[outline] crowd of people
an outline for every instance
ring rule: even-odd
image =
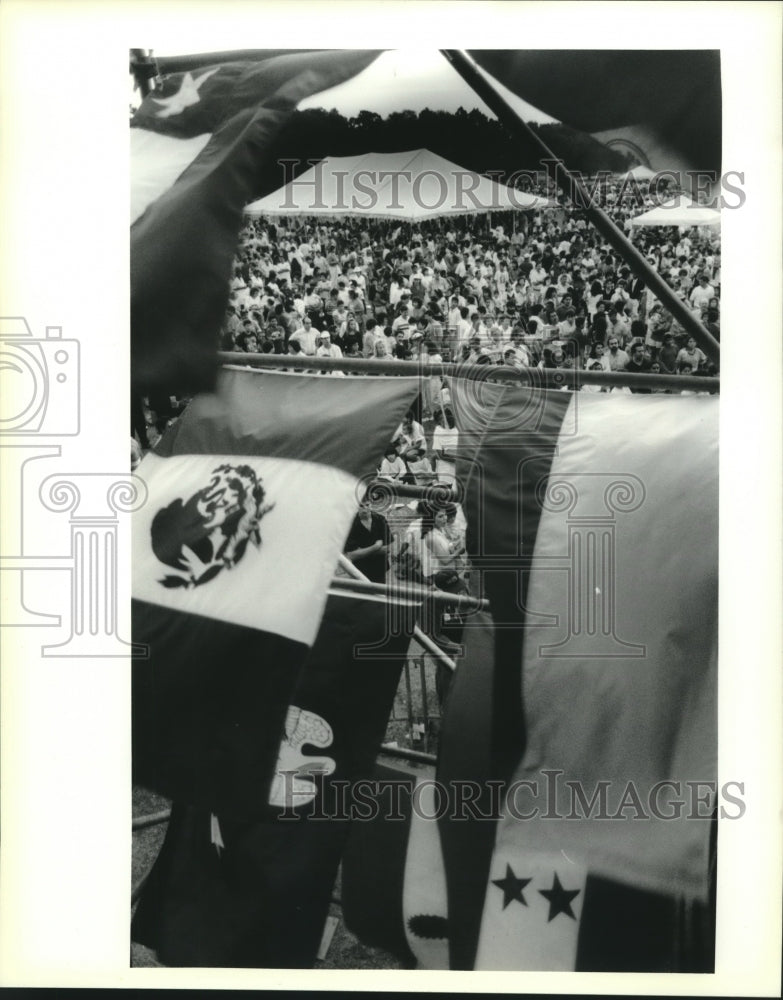
[[[494,228],[485,215],[438,219],[414,225],[387,220],[290,218],[248,219],[241,235],[219,347],[224,351],[309,357],[448,362],[612,372],[713,375],[717,369],[686,331],[576,208],[553,207],[526,214],[494,216]],[[394,533],[380,513],[363,504],[346,542],[345,554],[375,582],[395,578],[456,593],[466,592],[469,569],[464,552],[464,519],[454,504],[406,503],[414,510]],[[605,208],[686,306],[719,340],[721,277],[719,234],[714,229],[632,228],[628,223],[643,207],[626,203],[616,182],[607,187]],[[454,481],[456,435],[447,386],[439,376],[423,378],[420,398],[393,436],[377,467],[378,479],[421,486]],[[144,433],[134,443],[132,464],[139,463],[142,448],[153,444],[187,401],[147,399]],[[588,384],[581,387],[586,392],[677,392],[675,388],[627,388]],[[436,624],[431,631],[449,649]]]
[[[254,219],[247,222],[235,264],[231,298],[220,341],[223,350],[312,356],[445,361],[617,371],[657,371],[667,374],[715,374],[716,369],[681,326],[576,209],[548,208],[492,228],[485,216],[438,219],[416,224],[362,220]],[[717,339],[720,333],[720,241],[715,231],[655,227],[633,231],[635,246]],[[609,185],[607,210],[627,229],[631,212]]]

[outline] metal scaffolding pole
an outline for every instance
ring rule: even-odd
[[[480,381],[498,381],[514,382],[534,388],[562,388],[572,386],[577,389],[584,385],[597,385],[609,388],[618,387],[686,390],[698,392],[718,392],[720,385],[719,377],[709,377],[620,372],[596,372],[587,370],[569,369],[512,368],[508,366],[444,363],[422,363],[417,361],[379,360],[364,358],[326,358],[292,355],[233,352],[219,352],[218,357],[221,362],[234,366],[259,367],[296,372],[320,372],[343,371],[369,375],[389,375],[423,377],[440,375]]]

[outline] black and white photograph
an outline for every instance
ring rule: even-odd
[[[780,27],[780,7],[684,4],[680,31],[672,4],[391,4],[359,16],[357,7],[298,5],[311,18],[302,37],[292,7],[243,3],[223,23],[208,5],[163,5],[173,22],[123,12],[112,28],[110,100],[86,78],[71,125],[75,137],[91,131],[111,107],[115,168],[99,154],[81,157],[79,198],[53,186],[47,164],[32,178],[71,298],[35,310],[3,286],[3,631],[3,770],[13,778],[4,806],[6,885],[2,907],[15,984],[54,984],[70,957],[86,985],[329,988],[343,979],[373,988],[462,990],[581,991],[632,992],[775,995],[780,963],[780,684],[775,605],[779,592],[780,278],[780,80],[760,97],[781,45],[758,43],[759,65],[742,78],[742,31],[753,40]],[[94,883],[95,963],[74,929],[39,935],[32,910],[54,897],[48,928]],[[32,81],[25,46],[43,23],[12,2],[10,79]],[[77,826],[78,863],[50,828]],[[89,177],[107,172],[111,189],[88,205]],[[24,220],[5,187],[11,232]],[[8,852],[29,835],[34,834],[13,870]],[[53,80],[29,88],[45,102]],[[38,148],[12,117],[13,135]],[[85,48],[99,44],[85,19]]]

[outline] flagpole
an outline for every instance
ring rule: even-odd
[[[374,375],[389,375],[429,377],[439,375],[481,381],[502,380],[521,383],[529,387],[562,389],[570,386],[597,385],[609,388],[618,387],[688,390],[698,392],[719,392],[720,378],[646,373],[610,372],[570,369],[543,369],[532,367],[514,368],[504,365],[480,365],[464,363],[423,363],[419,361],[381,360],[362,358],[333,358],[236,352],[218,352],[218,360],[231,366],[272,368],[296,372],[309,371],[346,371]]]
[[[637,277],[641,278],[673,316],[696,341],[710,360],[717,364],[720,356],[720,345],[710,332],[696,319],[661,276],[656,272],[611,219],[594,201],[578,177],[570,172],[562,160],[555,155],[540,136],[517,114],[462,50],[440,50],[442,54],[465,81],[486,103],[515,138],[534,142],[554,166],[558,183],[563,192],[582,209],[596,228],[623,258]]]
[[[413,630],[413,638],[428,652],[451,670],[456,671],[456,663],[442,651],[432,639],[423,632],[419,626],[415,626]],[[356,580],[372,582],[342,553],[339,558],[339,564],[346,572]]]
[[[142,98],[147,96],[151,92],[152,88],[150,81],[157,73],[155,61],[151,55],[151,50],[132,48],[131,52],[130,68]]]
[[[454,594],[436,589],[432,590],[413,584],[403,587],[390,587],[384,584],[356,578],[335,577],[332,581],[331,587],[362,594],[383,596],[391,600],[402,600],[415,601],[427,599],[465,609],[466,611],[489,610],[489,600]]]

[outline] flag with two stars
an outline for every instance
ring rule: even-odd
[[[468,619],[464,632],[465,654],[450,685],[442,726],[437,776],[446,803],[437,822],[413,815],[407,866],[405,922],[408,944],[423,967],[494,970],[711,971],[714,955],[714,878],[717,789],[717,594],[718,400],[716,396],[592,395],[514,386],[478,385],[454,379],[450,388],[461,437],[457,476],[464,492],[472,566],[492,609]]]
[[[168,76],[146,97],[131,121],[131,357],[133,386],[144,395],[153,390],[188,393],[211,389],[215,382],[218,334],[228,300],[231,271],[245,205],[266,192],[259,189],[260,179],[279,154],[275,140],[301,99],[346,81],[367,67],[378,53],[361,50],[268,51],[252,61],[234,61],[228,52],[225,61]]]

